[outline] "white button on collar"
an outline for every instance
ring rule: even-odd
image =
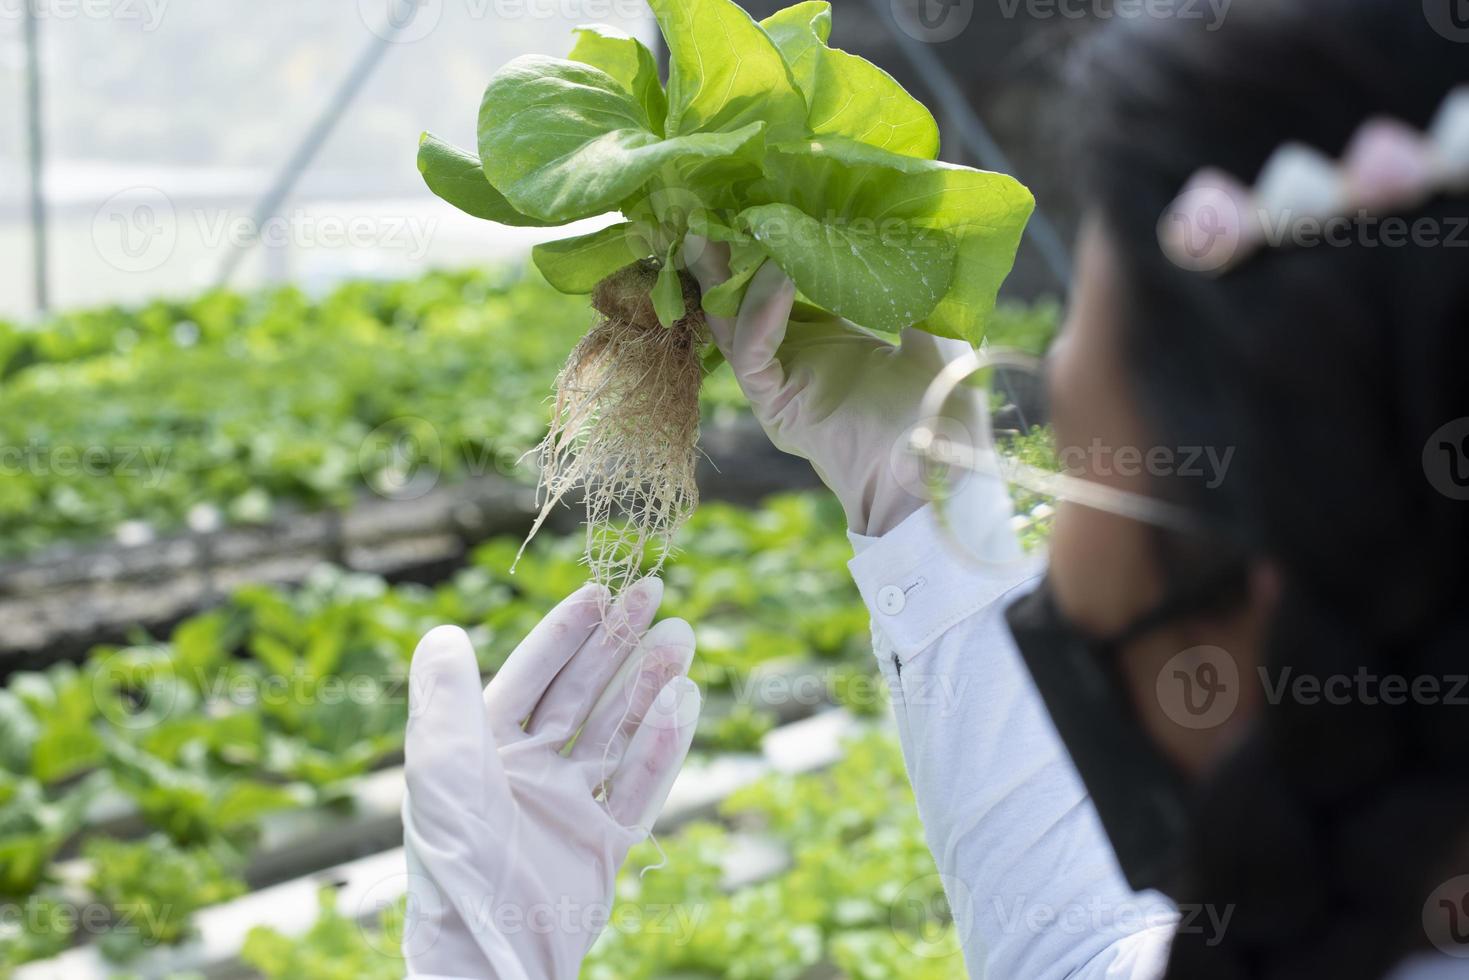
[[[877,605],[879,610],[886,615],[894,616],[902,612],[906,604],[906,595],[902,589],[893,585],[882,587],[877,596]]]

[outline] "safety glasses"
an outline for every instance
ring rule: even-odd
[[[998,479],[1007,487],[1015,507],[1014,526],[1027,560],[1045,549],[1058,502],[1066,501],[1174,531],[1197,532],[1204,529],[1198,519],[1176,505],[1109,486],[1088,477],[1097,462],[1078,449],[1059,451],[1052,436],[1043,362],[1032,355],[1004,349],[977,349],[950,362],[931,383],[922,402],[919,424],[910,431],[908,451],[921,459],[922,483],[950,543],[969,559],[986,565],[1013,559],[997,558],[992,530],[962,507],[973,480]],[[969,419],[986,418],[989,423],[976,427]],[[984,411],[975,412],[975,399],[982,400]]]

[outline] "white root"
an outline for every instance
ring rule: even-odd
[[[539,462],[538,515],[526,543],[537,533],[555,506],[575,490],[583,492],[587,538],[585,558],[593,579],[615,596],[644,575],[656,573],[673,551],[673,537],[697,507],[696,469],[703,328],[697,284],[685,276],[685,307],[693,312],[669,328],[662,327],[652,309],[650,291],[658,270],[649,263],[637,263],[604,280],[592,297],[598,321],[571,354],[556,381],[554,410],[549,433],[535,452]]]

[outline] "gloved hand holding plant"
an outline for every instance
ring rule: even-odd
[[[641,42],[607,27],[581,27],[569,59],[522,56],[493,75],[480,106],[478,158],[425,134],[418,162],[430,189],[472,215],[505,224],[543,228],[619,210],[627,220],[598,232],[541,246],[533,254],[538,268],[558,290],[591,295],[598,322],[573,352],[557,383],[555,418],[541,449],[543,516],[575,486],[586,490],[593,578],[617,588],[666,555],[673,535],[698,502],[694,481],[701,365],[709,338],[704,314],[733,317],[759,267],[771,262],[792,279],[803,303],[872,330],[892,333],[909,328],[977,343],[1034,204],[1029,192],[1011,177],[940,163],[938,129],[930,113],[882,70],[859,57],[828,47],[832,11],[822,0],[799,3],[757,24],[732,0],[649,0],[671,55],[667,86],[661,84],[653,55]],[[682,259],[689,234],[729,246],[729,278],[702,294]],[[619,511],[631,520],[625,532],[612,524]]]

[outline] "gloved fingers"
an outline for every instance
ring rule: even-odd
[[[656,624],[648,631],[636,652],[623,663],[616,676],[601,694],[578,735],[571,754],[572,758],[615,769],[628,745],[630,737],[645,716],[657,694],[674,678],[688,673],[694,655],[695,639],[693,630],[683,619],[669,619]]]
[[[596,701],[626,659],[631,656],[654,617],[663,596],[663,581],[651,576],[633,584],[608,609],[605,618],[555,677],[531,715],[525,729],[529,735],[548,737],[559,750],[582,725]]]
[[[794,282],[773,262],[766,261],[752,278],[731,335],[722,344],[716,331],[715,338],[757,414],[774,399],[784,382],[784,370],[776,355],[785,337],[796,293]]]
[[[685,266],[698,282],[703,294],[728,281],[731,276],[729,245],[721,242],[714,242],[694,234],[685,235],[683,257]],[[716,345],[723,354],[729,349],[733,337],[734,321],[728,318],[706,314],[706,324]]]
[[[932,366],[935,372],[954,360],[971,352],[973,348],[968,342],[952,338],[939,337],[914,327],[903,329],[901,336],[901,349],[904,353],[919,359]]]
[[[522,723],[531,716],[561,670],[598,628],[608,604],[606,588],[589,583],[558,604],[531,632],[510,656],[484,690],[484,704],[488,710],[491,728],[498,740],[506,742],[520,736]]]
[[[610,815],[622,826],[650,829],[663,806],[692,743],[702,702],[698,687],[689,678],[679,676],[663,687],[633,736],[621,763],[610,779],[608,802]]]
[[[711,241],[695,234],[686,234],[684,242],[682,257],[685,266],[694,277],[703,291],[708,291],[730,279],[730,249],[726,243]]]
[[[416,648],[410,665],[409,688],[410,705],[405,740],[405,776],[417,823],[425,835],[435,839],[462,834],[465,818],[509,796],[509,786],[488,727],[477,662],[467,634],[456,626],[439,626],[425,635]]]

